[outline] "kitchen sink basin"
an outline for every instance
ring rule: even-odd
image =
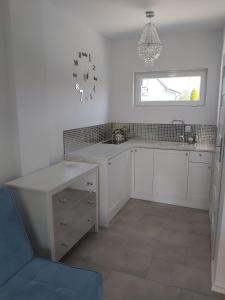
[[[185,144],[181,142],[175,142],[165,141],[161,141],[156,143],[159,145],[166,146],[172,146],[175,147],[173,146],[180,147],[185,145]]]
[[[120,143],[119,144],[112,141],[113,140],[109,140],[102,143],[104,144],[108,144],[119,145],[125,142],[126,141],[124,141]]]

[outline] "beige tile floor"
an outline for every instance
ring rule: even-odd
[[[79,244],[75,246],[65,258],[64,262],[71,265],[101,272],[103,276],[104,290],[104,300],[223,300],[225,296],[210,292],[210,237],[209,218],[207,212],[193,209],[161,204],[134,199],[130,199],[127,204],[112,221],[109,229],[101,229],[99,233],[89,233]]]

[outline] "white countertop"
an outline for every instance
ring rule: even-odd
[[[66,155],[66,159],[70,160],[77,159],[86,159],[92,161],[107,160],[125,151],[135,147],[155,149],[175,150],[186,151],[198,151],[211,152],[215,152],[215,146],[210,144],[198,144],[192,145],[185,143],[174,142],[160,141],[154,141],[147,139],[139,138],[135,138],[129,140],[126,142],[119,145],[111,144],[97,144],[80,149]]]
[[[52,193],[61,188],[73,182],[77,178],[93,170],[98,168],[98,166],[93,164],[76,162],[62,161],[62,162],[35,172],[6,183],[6,185],[13,187],[21,188],[43,192],[48,193]]]

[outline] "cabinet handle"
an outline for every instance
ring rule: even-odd
[[[59,244],[63,247],[67,248],[68,246],[68,244],[64,243]]]
[[[91,222],[93,221],[90,219],[88,219],[89,224]]]
[[[108,162],[109,167],[111,164],[111,162]]]
[[[135,152],[138,152],[137,148],[136,150],[135,148]]]
[[[93,186],[93,182],[87,182],[86,184],[89,186]]]
[[[133,150],[132,150],[129,152],[133,153]]]
[[[190,155],[188,154],[190,153],[186,153],[186,156]]]
[[[199,153],[199,156],[202,157],[202,155],[203,154]]]
[[[208,166],[208,169],[211,169],[211,166]]]
[[[63,226],[67,226],[67,222],[64,221],[60,221],[60,225]]]
[[[65,198],[61,198],[60,200],[59,198],[59,203],[65,204],[66,202],[67,204],[67,199]]]

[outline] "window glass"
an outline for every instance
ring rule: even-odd
[[[139,73],[136,73],[135,80],[136,91],[135,95],[136,99],[136,104],[146,104],[157,103],[173,104],[200,105],[204,104],[205,95],[206,75],[206,70],[201,70],[199,71],[176,71],[175,75],[170,72]]]

